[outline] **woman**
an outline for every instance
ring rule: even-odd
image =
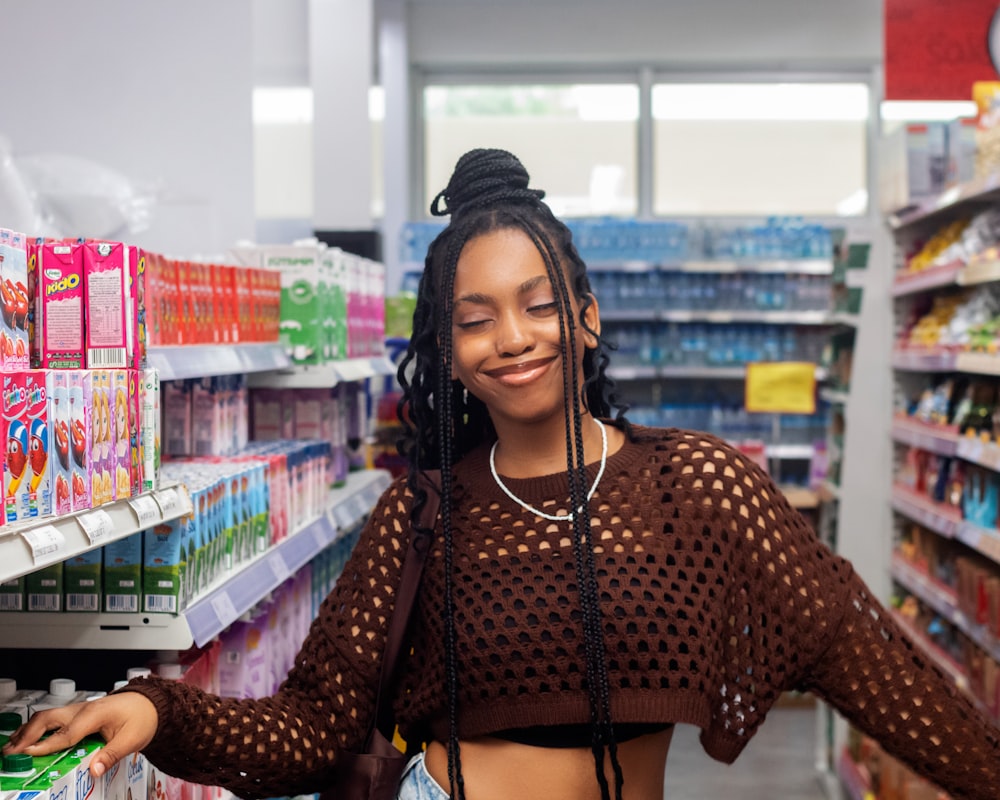
[[[958,797],[992,799],[1000,772],[999,732],[908,643],[848,564],[825,548],[762,472],[724,442],[704,433],[631,427],[619,413],[614,421],[598,307],[567,229],[553,217],[517,159],[502,150],[477,150],[464,155],[431,210],[452,220],[428,251],[408,353],[400,369],[409,471],[381,499],[282,688],[273,698],[240,701],[211,697],[191,687],[147,678],[104,700],[37,715],[16,734],[8,751],[45,752],[98,729],[110,744],[94,761],[97,773],[131,750],[142,749],[163,770],[190,780],[224,785],[243,798],[309,792],[329,786],[341,749],[357,750],[370,720],[386,626],[409,528],[423,502],[415,479],[420,469],[441,468],[443,492],[436,544],[425,571],[411,635],[413,648],[395,691],[396,718],[407,742],[428,745],[405,772],[399,798],[660,800],[673,723],[698,724],[706,753],[723,762],[735,760],[785,689],[814,690],[908,764]],[[35,744],[43,731],[56,729],[48,744]]]

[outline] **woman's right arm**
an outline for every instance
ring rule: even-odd
[[[131,751],[142,750],[152,762],[167,773],[196,783],[224,786],[244,798],[312,793],[328,786],[342,750],[360,748],[372,712],[388,622],[407,541],[410,500],[402,481],[397,481],[382,495],[332,593],[326,598],[289,675],[275,696],[244,701],[214,696],[184,683],[151,678],[137,680],[105,699],[38,714],[18,731],[7,751],[39,755],[74,743],[85,735],[100,731],[108,743],[104,755],[94,758],[104,769]],[[56,731],[47,740],[35,744],[48,729]]]

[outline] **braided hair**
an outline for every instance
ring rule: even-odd
[[[458,681],[454,599],[452,587],[454,565],[451,492],[453,467],[470,450],[497,437],[485,405],[452,378],[452,325],[455,272],[462,249],[472,238],[498,230],[515,229],[527,234],[541,255],[556,297],[562,352],[568,484],[573,530],[573,550],[580,591],[593,752],[597,778],[603,800],[612,798],[604,767],[605,755],[610,756],[614,777],[614,798],[620,800],[623,780],[611,716],[610,692],[589,516],[583,442],[583,420],[579,398],[594,418],[614,416],[626,426],[625,406],[618,401],[613,381],[607,375],[609,345],[583,319],[593,300],[585,265],[572,241],[571,232],[542,201],[545,192],[529,188],[529,175],[517,157],[500,149],[476,149],[461,156],[446,188],[433,199],[431,214],[452,216],[449,224],[430,245],[418,291],[411,341],[397,373],[403,392],[398,411],[404,431],[398,449],[409,465],[408,484],[416,497],[413,514],[414,523],[425,500],[416,478],[421,470],[438,467],[441,471],[445,583],[445,662],[449,716],[448,768],[451,797],[465,800],[458,734]],[[584,353],[582,385],[576,366],[578,325],[598,343]],[[573,314],[571,295],[581,303],[578,317]]]

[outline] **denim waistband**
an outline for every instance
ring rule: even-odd
[[[449,800],[449,795],[430,775],[426,768],[424,760],[425,754],[421,753],[409,761],[404,771],[397,794],[397,800]]]

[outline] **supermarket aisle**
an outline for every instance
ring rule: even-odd
[[[765,724],[735,764],[726,766],[711,760],[704,752],[698,739],[698,728],[686,725],[678,726],[674,736],[667,762],[664,800],[710,800],[714,798],[735,797],[746,800],[827,800],[814,769],[816,725],[814,708],[780,707],[770,713]]]

